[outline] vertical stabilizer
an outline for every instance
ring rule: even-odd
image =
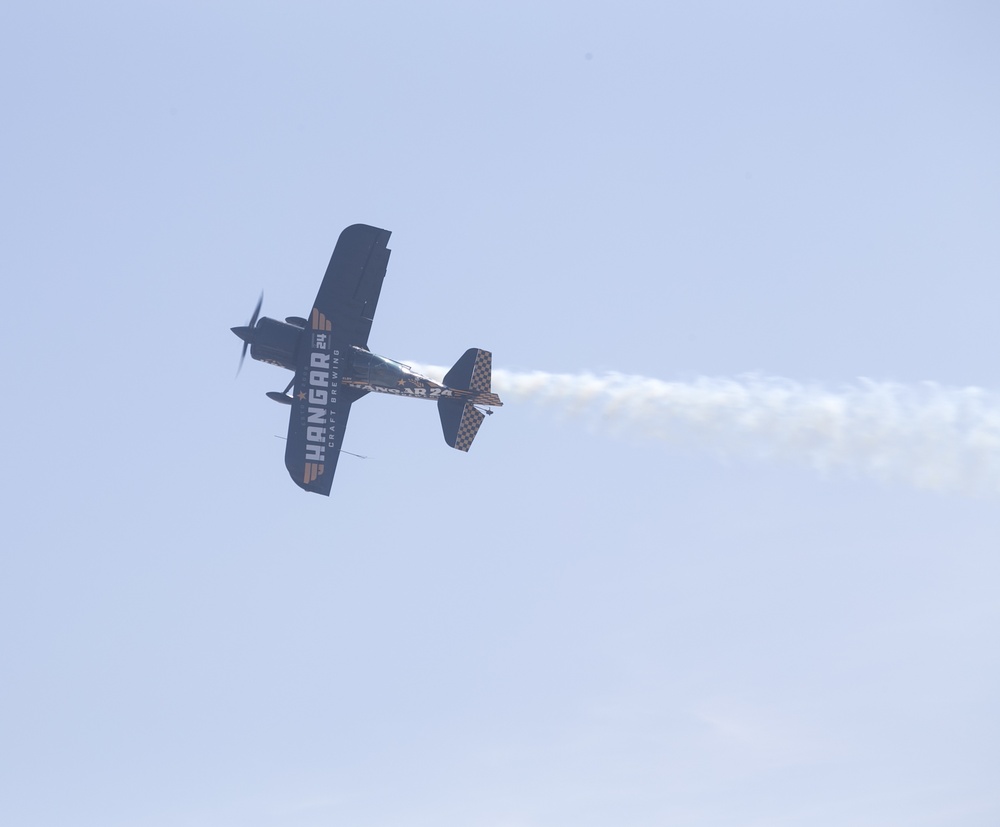
[[[489,393],[491,389],[491,373],[492,357],[489,351],[472,348],[467,350],[444,377],[444,384],[450,388],[464,390],[474,390]]]

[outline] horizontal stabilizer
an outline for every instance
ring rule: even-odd
[[[442,399],[437,402],[445,441],[450,446],[464,452],[468,451],[485,417],[473,404],[451,399]]]

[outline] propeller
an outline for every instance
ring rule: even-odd
[[[246,354],[252,340],[252,333],[261,309],[263,298],[263,291],[262,291],[252,315],[246,326],[231,328],[232,332],[244,341],[237,374],[241,371]]]

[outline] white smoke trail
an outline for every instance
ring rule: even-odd
[[[822,471],[838,470],[909,483],[921,488],[1000,495],[1000,394],[977,388],[946,388],[930,382],[912,386],[864,380],[836,391],[772,377],[702,378],[689,382],[672,382],[619,374],[558,374],[493,370],[493,388],[507,402],[525,402],[551,407],[566,415],[583,416],[600,425],[627,434],[668,441],[697,441],[718,449],[751,456],[776,456],[806,463]],[[440,379],[448,368],[413,365],[420,372]]]

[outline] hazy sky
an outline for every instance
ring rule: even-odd
[[[300,492],[282,466],[287,410],[265,399],[289,374],[250,360],[234,381],[241,343],[228,330],[246,321],[262,288],[267,316],[306,314],[341,228],[357,221],[391,229],[393,251],[369,345],[390,357],[448,366],[469,346],[492,350],[497,369],[573,374],[618,372],[686,386],[756,374],[848,396],[866,380],[917,390],[934,381],[949,400],[970,386],[983,389],[982,423],[1000,429],[1000,285],[1000,14],[992,3],[183,3],[8,3],[0,12],[0,212],[4,282],[3,551],[0,555],[0,823],[28,827],[621,827],[994,827],[1000,820],[1000,492],[932,491],[852,465],[820,472],[778,419],[766,430],[672,430],[665,441],[587,407],[509,397],[466,456],[445,446],[434,406],[372,395],[353,407],[345,450],[330,500]],[[974,462],[996,469],[996,445],[965,440]],[[909,457],[908,434],[889,429],[898,456]],[[914,452],[935,436],[915,429]]]

